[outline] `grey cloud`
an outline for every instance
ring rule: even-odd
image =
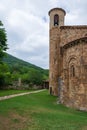
[[[48,68],[49,66],[49,20],[48,11],[52,8],[56,7],[60,7],[65,9],[67,14],[66,15],[65,24],[67,25],[86,24],[87,24],[87,1],[85,0],[72,0],[74,1],[68,0],[49,0],[45,1],[37,0],[20,0],[0,0],[0,18],[4,24],[7,31],[8,40],[9,48],[8,52],[13,55],[24,60],[35,64],[39,66],[44,68]]]

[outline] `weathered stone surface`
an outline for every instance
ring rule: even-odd
[[[65,16],[64,10],[58,8],[51,10],[49,14],[50,16],[50,69],[49,82],[49,86],[51,90],[53,95],[59,96],[59,101],[67,106],[68,106],[81,110],[87,110],[87,26],[64,26],[64,21],[61,21],[61,19],[64,20],[64,14]],[[59,15],[59,24],[58,26],[54,26],[53,22],[54,20],[54,15],[57,14]]]

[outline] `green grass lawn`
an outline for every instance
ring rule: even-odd
[[[32,94],[23,96],[17,97],[10,99],[2,101],[0,101],[0,130],[87,130],[87,112],[83,112],[74,110],[69,108],[66,108],[65,106],[57,104],[57,98],[49,95],[48,91],[44,91],[36,94]]]
[[[22,93],[32,91],[34,90],[0,90],[0,97],[5,96],[6,96],[14,94]]]

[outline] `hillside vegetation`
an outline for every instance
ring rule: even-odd
[[[3,77],[1,74],[1,76],[2,80],[0,79],[2,82],[1,81],[2,86],[4,82],[5,85],[7,85],[11,84],[10,85],[16,84],[18,87],[17,83],[20,80],[21,83],[20,84],[24,85],[23,86],[26,84],[28,89],[28,87],[32,87],[34,85],[38,86],[42,86],[43,85],[43,81],[47,79],[48,79],[48,70],[43,69],[37,66],[32,64],[19,59],[11,55],[6,53],[6,55],[3,59],[4,63],[2,67],[2,64],[0,67],[2,71],[2,75],[4,73]]]
[[[13,56],[7,53],[6,52],[6,56],[4,57],[3,61],[9,65],[11,67],[19,65],[17,66],[20,67],[25,67],[29,69],[34,68],[32,69],[37,69],[37,70],[45,72],[45,70],[37,66],[32,64],[20,59]]]

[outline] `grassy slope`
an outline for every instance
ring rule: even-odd
[[[83,112],[72,110],[74,109],[67,108],[61,105],[56,104],[57,98],[49,95],[47,91],[43,92],[39,92],[41,93],[34,94],[18,97],[13,98],[8,100],[2,101],[0,101],[0,128],[3,130],[16,130],[14,129],[23,130],[87,130],[87,112]],[[7,124],[9,125],[6,125]]]

